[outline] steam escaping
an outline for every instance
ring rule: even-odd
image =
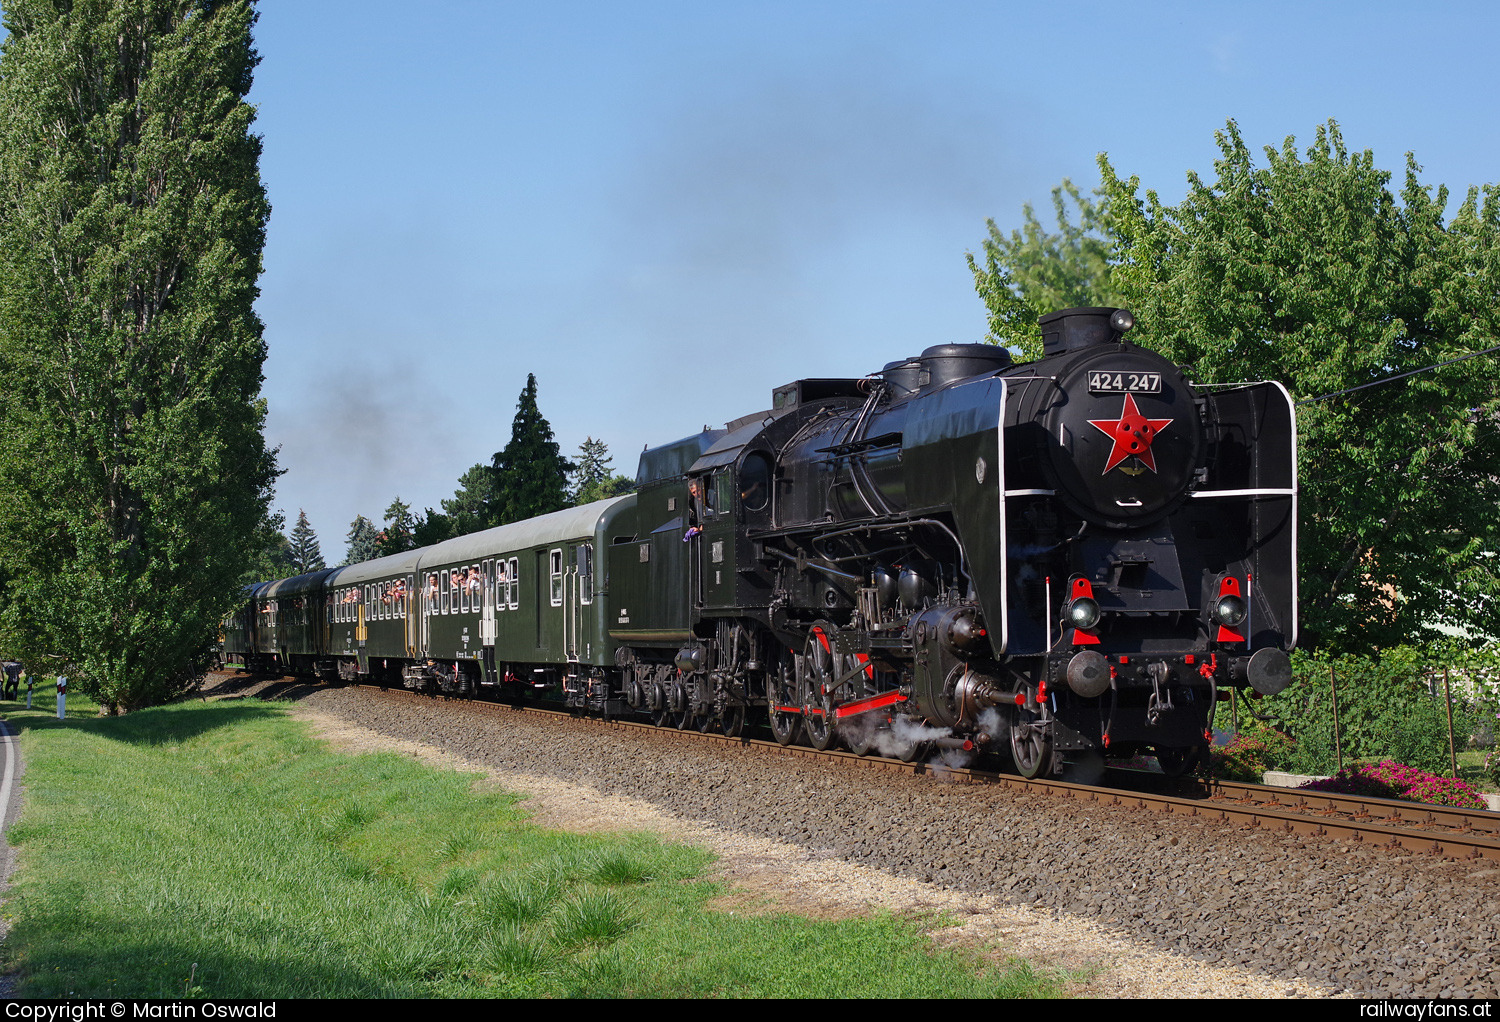
[[[990,737],[986,747],[988,751],[1002,752],[1009,747],[1011,728],[1009,717],[998,708],[992,706],[984,709],[978,719],[978,729]]]
[[[863,744],[869,745],[880,755],[892,758],[909,758],[913,750],[926,743],[952,736],[952,729],[933,727],[915,719],[897,715],[887,721],[883,714],[865,713],[840,722],[839,727],[847,743],[852,746]]]

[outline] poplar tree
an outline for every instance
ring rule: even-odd
[[[520,396],[513,423],[511,440],[503,450],[495,454],[492,462],[496,477],[494,503],[496,509],[495,524],[506,524],[563,509],[570,505],[566,478],[573,467],[561,454],[550,425],[540,412],[537,401],[537,384],[534,374],[528,374],[527,384]]]
[[[241,596],[239,585],[266,517],[276,465],[262,438],[262,326],[253,309],[269,208],[257,170],[261,146],[246,97],[257,60],[250,33],[256,14],[246,0],[6,0],[0,59],[0,417],[0,552],[6,649],[62,667],[111,713],[159,702],[194,685],[210,655],[220,619]]]

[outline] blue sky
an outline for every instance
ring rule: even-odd
[[[375,520],[398,493],[418,512],[452,495],[459,474],[504,446],[528,371],[538,376],[540,405],[568,456],[589,435],[607,442],[617,470],[633,474],[640,450],[766,407],[772,387],[805,376],[858,376],[934,343],[981,340],[986,322],[963,257],[983,244],[986,217],[1013,229],[1027,201],[1044,210],[1063,176],[1093,188],[1097,152],[1171,201],[1181,197],[1189,169],[1211,175],[1215,132],[1234,117],[1251,146],[1311,141],[1317,124],[1336,118],[1351,149],[1373,149],[1378,166],[1400,173],[1409,149],[1424,166],[1423,181],[1457,190],[1500,179],[1495,116],[1500,5],[1472,3],[1084,3],[680,2],[552,3],[308,0],[263,3],[256,35],[262,59],[253,91],[272,212],[259,310],[266,326],[268,434],[284,469],[274,506],[291,522],[305,508],[331,563],[343,558],[345,533],[357,513]]]

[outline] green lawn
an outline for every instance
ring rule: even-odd
[[[936,949],[915,922],[888,917],[836,922],[712,912],[704,905],[719,889],[701,878],[710,854],[636,835],[578,836],[531,826],[514,795],[476,789],[472,775],[434,769],[395,754],[353,755],[334,753],[277,705],[255,701],[188,703],[106,719],[73,695],[67,722],[55,720],[50,688],[35,712],[0,703],[22,738],[27,808],[9,835],[21,856],[6,911],[13,927],[5,946],[6,966],[18,973],[22,997],[407,997],[592,996],[705,997],[1032,997],[1058,994],[1060,978],[964,952]]]

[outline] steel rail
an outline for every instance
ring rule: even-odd
[[[593,717],[565,710],[387,688],[377,690],[387,697],[441,700],[462,703],[487,713],[527,712],[620,729],[687,736],[695,740],[736,745],[763,754],[841,763],[856,768],[931,776],[945,783],[975,784],[1153,812],[1161,815],[1236,825],[1247,829],[1350,841],[1392,851],[1404,851],[1454,859],[1500,861],[1500,813],[1407,802],[1215,780],[1186,782],[1196,787],[1187,794],[1172,794],[1046,779],[1027,779],[1015,775],[923,762],[909,762],[836,750],[820,751],[800,745],[783,746],[771,740],[661,727],[644,721]]]

